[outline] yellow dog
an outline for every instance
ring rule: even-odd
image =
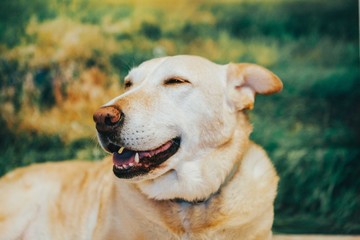
[[[99,141],[105,150],[112,153],[112,157],[99,162],[68,162],[39,164],[13,171],[4,176],[0,182],[0,239],[55,239],[119,239],[123,240],[158,239],[257,239],[261,240],[272,239],[273,203],[276,193],[278,177],[265,151],[248,139],[252,129],[244,110],[253,108],[255,94],[270,94],[282,90],[282,84],[278,77],[265,68],[252,64],[235,64],[219,65],[200,57],[192,56],[174,56],[148,60],[132,70],[125,79],[126,92],[101,107],[94,115]]]

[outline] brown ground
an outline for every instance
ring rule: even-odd
[[[275,235],[273,238],[273,240],[360,240],[360,236],[348,236],[322,235]]]

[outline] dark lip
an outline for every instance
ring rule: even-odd
[[[119,178],[124,179],[130,179],[139,176],[145,175],[155,169],[160,165],[171,157],[176,154],[180,147],[181,139],[180,137],[175,137],[177,138],[171,139],[172,143],[170,147],[166,150],[155,155],[150,157],[145,157],[141,158],[141,166],[133,166],[127,169],[120,169],[113,166],[113,171],[115,175]],[[113,145],[108,144],[107,149],[115,155],[120,148],[119,146],[112,144]]]

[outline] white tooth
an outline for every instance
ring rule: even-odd
[[[124,148],[125,147],[121,147],[118,152],[120,154],[123,152]]]
[[[134,159],[136,163],[139,163],[139,154],[137,153],[136,152],[135,157]]]
[[[131,167],[134,166],[134,163],[129,163],[130,168]]]

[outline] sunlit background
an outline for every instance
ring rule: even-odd
[[[123,80],[129,69],[147,59],[166,55],[185,54],[200,55],[218,63],[239,62],[250,62],[262,65],[272,70],[283,80],[285,87],[281,93],[273,96],[259,96],[256,101],[255,109],[249,113],[254,125],[253,139],[265,147],[272,159],[281,177],[275,211],[274,231],[285,233],[360,233],[360,116],[358,4],[356,0],[331,1],[325,0],[309,0],[203,1],[197,0],[179,1],[159,0],[155,1],[77,0],[1,0],[0,8],[0,176],[15,168],[37,162],[82,159],[92,160],[101,159],[104,155],[96,140],[92,114],[99,106],[122,92]]]

